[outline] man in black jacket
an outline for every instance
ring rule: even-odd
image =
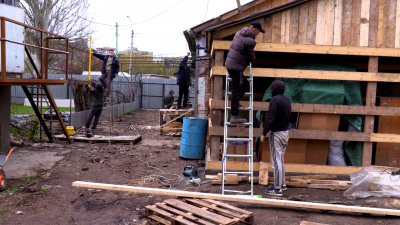
[[[190,75],[188,71],[187,61],[190,53],[187,53],[187,56],[186,56],[181,60],[178,71],[177,78],[177,83],[179,86],[179,93],[177,103],[177,109],[179,109],[181,108],[182,98],[183,95],[183,109],[186,109],[187,107],[188,94],[189,82]]]
[[[252,62],[255,58],[254,48],[256,44],[255,38],[260,32],[265,33],[260,22],[258,21],[252,21],[250,27],[245,27],[236,33],[231,44],[226,60],[225,65],[232,80],[231,112],[230,123],[244,123],[248,121],[243,118],[239,117],[239,109],[240,107],[239,100],[244,96],[246,88],[248,84],[247,79],[243,77],[243,72],[250,62]]]
[[[96,57],[104,61],[103,62],[103,63],[101,71],[102,75],[99,78],[99,80],[102,84],[105,89],[106,87],[106,91],[104,95],[104,96],[108,96],[110,92],[111,83],[112,79],[116,77],[119,72],[119,62],[117,58],[115,57],[114,50],[109,50],[109,55],[105,55],[94,53],[92,54]],[[105,79],[107,78],[107,84],[105,80]]]
[[[269,188],[270,189],[264,191],[265,193],[278,196],[282,196],[282,190],[286,190],[285,179],[285,173],[284,156],[289,139],[288,129],[289,127],[289,122],[291,111],[291,102],[287,97],[283,95],[285,88],[284,82],[277,80],[279,81],[274,81],[271,85],[272,99],[271,97],[270,103],[269,110],[266,121],[261,138],[261,142],[264,142],[266,134],[271,131],[270,135],[269,140],[271,155],[271,165],[274,171],[274,185]]]
[[[172,90],[170,90],[168,96],[167,94],[164,98],[164,109],[170,109],[172,106],[174,102],[174,95],[173,97],[174,91]]]
[[[99,82],[96,83],[92,81],[91,86],[95,88],[93,89],[89,88],[87,84],[85,85],[86,91],[92,93],[92,108],[86,124],[86,132],[89,133],[89,127],[93,117],[95,117],[93,125],[91,129],[93,130],[96,129],[99,120],[103,107],[104,100],[103,99],[103,87],[101,83]]]

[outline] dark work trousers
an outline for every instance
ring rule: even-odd
[[[94,122],[92,128],[92,129],[96,129],[103,107],[101,106],[97,106],[99,107],[92,107],[91,111],[86,124],[86,128],[89,128],[91,122],[93,118],[94,115],[95,117]]]
[[[179,96],[177,102],[177,108],[179,109],[181,105],[182,99],[182,95],[184,96],[183,99],[183,108],[186,108],[187,107],[188,93],[188,85],[186,84],[178,84],[179,86]]]
[[[107,88],[106,93],[107,96],[110,92],[110,88],[111,86],[112,76],[111,71],[108,71],[106,72],[99,77],[99,80],[102,84],[104,88]],[[107,83],[106,84],[105,79],[107,79]]]
[[[239,114],[239,100],[244,96],[248,83],[247,78],[242,75],[241,75],[243,72],[239,70],[234,70],[228,69],[228,71],[230,78],[232,78],[231,86],[232,86],[231,106],[231,115],[236,116],[240,115]],[[242,85],[240,85],[240,77],[242,76]]]

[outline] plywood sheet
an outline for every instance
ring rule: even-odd
[[[306,154],[307,140],[303,139],[290,139],[284,156],[285,163],[294,163],[303,164],[307,161],[305,160]],[[260,143],[259,148],[260,151],[261,149],[261,161],[264,162],[271,162],[270,157],[271,154],[269,144],[267,139],[265,143]]]
[[[375,165],[400,167],[400,143],[377,143],[376,148],[375,161]],[[379,116],[378,133],[400,133],[400,116]],[[380,106],[387,107],[400,107],[400,98],[380,98]]]

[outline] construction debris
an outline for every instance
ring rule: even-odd
[[[191,225],[200,224],[208,225],[221,224],[225,225],[232,224],[236,224],[240,222],[251,223],[253,222],[253,213],[218,201],[207,199],[198,200],[194,199],[186,199],[182,200],[174,199],[169,199],[159,203],[160,202],[145,207],[146,212],[146,216],[162,224],[193,224]]]
[[[89,144],[93,144],[99,142],[103,142],[112,144],[117,143],[122,143],[126,142],[135,144],[142,140],[142,136],[109,136],[93,135],[95,136],[89,138],[84,136],[72,136],[70,137],[72,141],[89,142]],[[60,140],[66,140],[66,139],[65,135],[55,135],[54,137]]]
[[[246,175],[242,175],[240,176],[237,174],[228,174],[226,175],[225,184],[233,185],[237,185],[240,183],[250,183],[249,178],[250,177]],[[222,180],[222,173],[218,173],[218,175],[207,175],[206,174],[205,179],[211,179],[211,184],[221,184]],[[253,183],[257,183],[259,182],[259,178],[254,176],[253,179]]]

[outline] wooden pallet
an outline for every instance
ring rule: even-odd
[[[142,140],[142,136],[141,135],[137,136],[105,136],[95,135],[91,138],[79,136],[70,136],[72,141],[83,142],[87,142],[90,144],[92,144],[100,142],[111,143],[111,144],[118,143],[131,143],[135,144]],[[65,135],[55,135],[54,138],[56,138],[60,140],[66,140],[66,139]]]
[[[241,222],[252,224],[253,220],[253,213],[249,211],[238,208],[225,203],[209,199],[203,199],[199,200],[195,199],[185,199],[181,200],[175,199],[168,199],[161,203],[157,203],[145,207],[146,212],[146,216],[163,224],[168,225],[182,225],[180,224],[191,225],[201,224],[204,225],[213,225],[217,224],[226,225],[235,224]]]

